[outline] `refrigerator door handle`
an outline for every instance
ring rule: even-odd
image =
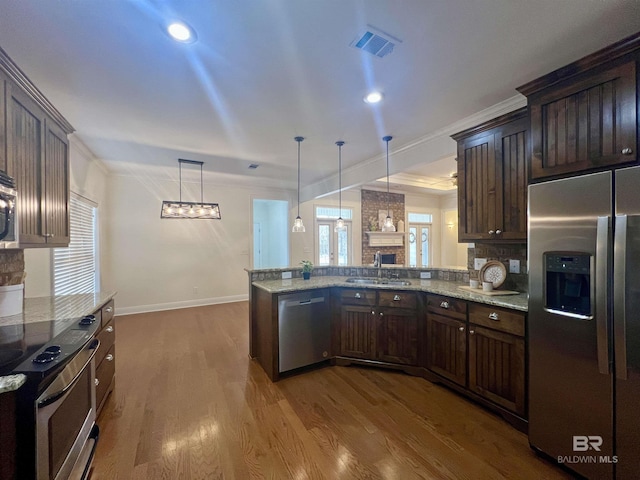
[[[627,379],[626,325],[626,288],[625,284],[626,274],[627,252],[627,215],[616,215],[615,224],[614,251],[614,270],[615,274],[613,299],[614,321],[615,359],[615,365],[616,377],[623,380]]]
[[[597,340],[597,347],[598,369],[601,374],[610,375],[609,348],[609,343],[607,321],[608,259],[609,224],[610,216],[604,216],[597,219],[596,245],[595,268],[595,309]]]

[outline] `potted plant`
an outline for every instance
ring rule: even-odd
[[[311,273],[314,267],[312,262],[308,260],[303,260],[299,263],[302,265],[302,269],[303,279],[305,280],[309,280],[310,278]]]

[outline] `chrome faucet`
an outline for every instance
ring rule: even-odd
[[[381,278],[381,264],[382,266],[381,259],[381,254],[378,250],[375,254],[374,259],[374,267],[377,268],[378,272],[377,274],[378,278]]]

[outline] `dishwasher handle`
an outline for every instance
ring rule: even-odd
[[[324,303],[325,301],[325,297],[323,296],[321,297],[316,297],[308,299],[302,300],[298,300],[288,301],[285,303],[285,307],[289,308],[290,307],[300,306],[312,304],[317,303]]]

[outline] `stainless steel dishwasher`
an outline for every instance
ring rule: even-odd
[[[281,295],[278,298],[279,357],[279,372],[283,372],[320,362],[328,358],[331,344],[329,290],[312,290],[300,293]]]

